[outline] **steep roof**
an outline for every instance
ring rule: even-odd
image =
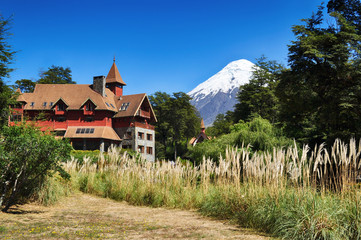
[[[201,124],[201,129],[205,129],[205,125],[202,117]]]
[[[16,100],[19,102],[26,102],[26,101],[19,87],[16,91],[17,94],[20,94],[18,95]]]
[[[148,104],[150,109],[150,116],[152,121],[156,122],[157,120],[151,105],[147,96],[144,92],[140,94],[126,95],[122,96],[120,100],[117,103],[117,105],[119,112],[114,115],[113,118],[127,117],[131,117],[136,116],[138,111],[142,105],[143,104]],[[125,105],[129,105],[125,108],[121,107]]]
[[[81,108],[83,103],[89,99],[93,102],[96,106],[95,110],[109,110],[115,112],[119,111],[116,106],[115,96],[113,92],[106,88],[105,92],[107,96],[103,97],[98,93],[96,92],[90,87],[92,85],[78,84],[37,84],[35,88],[33,93],[22,94],[24,100],[26,101],[25,110],[50,110],[59,99],[62,99],[68,106],[67,110],[77,110]]]
[[[126,85],[124,81],[122,79],[119,72],[114,60],[114,62],[106,78],[106,83],[120,83],[122,85]]]

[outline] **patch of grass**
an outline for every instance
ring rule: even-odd
[[[76,186],[80,186],[80,190],[100,196],[112,198],[120,201],[124,200],[135,205],[144,205],[156,207],[163,206],[190,209],[198,209],[204,214],[223,219],[233,219],[242,226],[255,228],[278,237],[290,239],[358,239],[361,234],[361,194],[355,182],[355,169],[360,170],[361,152],[361,145],[357,146],[356,141],[352,140],[347,144],[337,140],[329,152],[322,145],[312,151],[306,145],[300,150],[296,145],[287,149],[276,148],[271,152],[251,152],[247,146],[240,149],[226,149],[224,155],[221,155],[217,163],[204,158],[202,163],[196,167],[178,162],[148,162],[120,154],[118,150],[111,148],[107,154],[108,161],[100,156],[96,165],[87,163],[82,165],[75,161],[71,162],[67,165]]]
[[[0,234],[5,233],[7,230],[7,228],[3,226],[0,225]]]

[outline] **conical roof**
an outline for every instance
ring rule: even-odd
[[[201,124],[201,129],[205,129],[205,125],[202,117]]]
[[[122,79],[119,72],[114,60],[114,62],[106,78],[106,83],[120,83],[122,85],[126,85],[124,81]]]

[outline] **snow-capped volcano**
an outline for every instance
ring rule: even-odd
[[[236,102],[236,96],[240,86],[249,82],[255,64],[245,59],[241,59],[230,63],[216,74],[204,82],[199,85],[187,94],[193,98],[191,102],[197,109],[200,112],[201,116],[204,120],[205,125],[208,126],[212,124],[218,114],[225,113],[230,110],[232,110]]]

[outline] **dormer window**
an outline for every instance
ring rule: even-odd
[[[93,111],[94,110],[94,106],[90,103],[88,102],[85,106],[86,111]]]
[[[44,102],[43,105],[43,107],[46,107],[47,106],[47,102]]]
[[[130,104],[128,101],[127,103],[123,103],[121,106],[120,110],[122,111],[126,111]]]
[[[49,105],[51,108],[53,106],[53,102],[50,102]]]
[[[60,111],[65,111],[65,105],[63,103],[59,103],[57,106],[57,110]]]
[[[35,103],[36,102],[31,102],[30,106],[33,107],[34,107]]]

